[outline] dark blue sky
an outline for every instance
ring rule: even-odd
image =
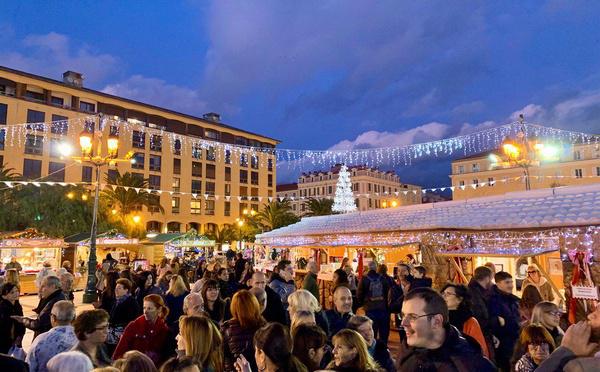
[[[225,123],[283,140],[281,147],[308,149],[383,147],[437,139],[509,122],[522,111],[530,122],[600,134],[600,3],[577,1],[486,2],[482,1],[211,1],[151,2],[127,1],[9,1],[0,3],[0,64],[55,78],[69,68],[84,73],[88,87],[198,115],[208,111],[220,112]],[[419,164],[398,170],[404,179],[435,187],[448,184],[448,161]],[[435,178],[423,175],[435,168]],[[281,171],[282,178],[289,179],[289,172]]]

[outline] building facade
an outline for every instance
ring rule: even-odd
[[[362,211],[421,203],[422,193],[421,187],[401,182],[399,177],[394,171],[383,171],[376,168],[364,166],[353,166],[348,167],[358,210]],[[334,199],[340,168],[339,164],[326,171],[319,171],[304,173],[298,178],[298,183],[281,185],[277,187],[277,198],[289,198],[295,215],[302,216],[307,212],[306,201],[311,198],[319,199],[324,198]]]
[[[600,145],[590,144],[575,144],[562,150],[557,159],[550,161],[543,161],[535,162],[526,168],[521,166],[496,165],[497,157],[503,158],[500,151],[482,153],[452,161],[451,183],[454,188],[452,196],[454,200],[460,200],[478,197],[496,195],[514,191],[526,191],[526,177],[528,172],[530,189],[550,188],[571,185],[579,185],[600,182]]]
[[[177,232],[193,228],[205,233],[225,224],[233,224],[246,208],[258,210],[259,205],[275,195],[275,158],[273,150],[279,141],[221,123],[219,115],[212,113],[197,117],[84,88],[81,74],[66,71],[62,82],[0,66],[0,162],[7,168],[12,168],[26,179],[65,182],[96,182],[92,167],[59,157],[58,144],[67,142],[78,148],[81,128],[66,121],[101,113],[115,123],[122,122],[123,126],[108,126],[104,128],[103,139],[110,135],[119,135],[119,156],[123,157],[130,151],[134,152],[135,163],[120,162],[117,166],[103,168],[103,183],[112,178],[117,170],[121,173],[130,172],[149,181],[149,188],[168,192],[157,192],[164,214],[139,207],[140,222],[148,231]],[[10,126],[22,123],[56,122],[49,130],[30,125],[20,139],[9,138],[15,133]],[[219,156],[214,146],[197,147],[195,140],[213,141],[218,149],[223,149],[226,143],[234,150],[223,150],[224,156]],[[250,154],[235,150],[235,145],[256,147],[261,149]],[[198,194],[198,198],[177,192]],[[87,127],[83,128],[92,132],[98,127]]]

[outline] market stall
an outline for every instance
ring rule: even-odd
[[[179,257],[186,261],[193,255],[210,256],[214,253],[216,244],[214,240],[211,240],[207,237],[197,233],[196,229],[191,229],[184,233],[153,234],[141,242],[143,249],[151,264],[159,264],[163,257],[171,258],[175,257]]]
[[[523,276],[523,265],[527,262],[535,262],[559,295],[565,290],[568,298],[573,281],[577,281],[577,295],[582,296],[587,288],[600,281],[600,272],[597,263],[600,247],[600,184],[516,192],[497,196],[334,215],[304,218],[298,223],[258,235],[257,243],[270,247],[292,249],[319,248],[335,254],[341,248],[350,252],[354,250],[389,250],[395,253],[407,246],[419,254],[437,288],[450,279],[467,281],[470,269],[490,261],[499,269],[512,272],[517,279]],[[388,260],[385,264],[394,265],[386,256],[378,260]]]
[[[131,238],[115,230],[111,230],[97,235],[96,242],[96,253],[97,261],[101,262],[110,254],[121,265],[125,266],[137,259],[146,259],[140,251],[139,239],[135,238]],[[77,268],[82,267],[81,262],[85,268],[89,258],[90,233],[83,232],[65,238],[65,241],[69,246],[63,258],[77,263]]]
[[[22,293],[37,293],[38,289],[35,284],[36,275],[42,267],[44,262],[49,262],[54,269],[60,267],[61,250],[66,246],[62,239],[52,239],[34,229],[28,229],[21,232],[0,233],[0,259],[5,265],[9,263],[13,256],[23,269],[20,272],[20,284]]]

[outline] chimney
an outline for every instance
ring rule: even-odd
[[[77,72],[71,71],[67,71],[63,73],[63,82],[70,85],[80,88],[84,87],[83,86],[83,82],[84,78],[82,74]]]
[[[216,113],[212,112],[208,112],[210,113],[205,113],[203,116],[204,119],[207,120],[214,122],[220,122],[220,115]]]

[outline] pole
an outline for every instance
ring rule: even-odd
[[[526,166],[524,167],[525,171],[526,183],[525,181],[526,190],[529,191],[531,189],[529,173],[529,168],[530,167]]]
[[[96,268],[97,264],[96,249],[97,225],[97,219],[99,199],[100,189],[100,165],[95,163],[96,169],[96,183],[92,223],[90,241],[90,248],[88,264],[88,275],[86,288],[83,297],[83,303],[92,303],[97,300],[96,279]]]

